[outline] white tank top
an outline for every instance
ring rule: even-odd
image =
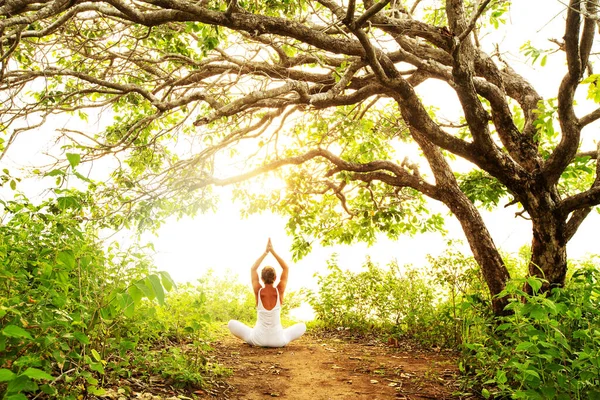
[[[279,291],[276,287],[277,295],[277,301],[275,306],[272,310],[267,310],[262,303],[260,295],[262,288],[258,291],[257,321],[252,334],[252,344],[264,347],[279,347],[283,346],[287,343],[284,336],[280,317],[281,307]]]

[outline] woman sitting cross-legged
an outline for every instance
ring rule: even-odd
[[[228,327],[233,335],[252,345],[264,347],[282,347],[303,335],[306,330],[306,326],[303,322],[284,329],[281,324],[280,315],[284,294],[288,279],[289,268],[283,259],[275,252],[270,239],[264,252],[251,268],[251,279],[257,306],[257,321],[255,327],[251,328],[239,321],[233,320],[229,321]],[[267,266],[263,268],[261,275],[264,287],[259,283],[258,268],[270,251],[282,268],[281,278],[277,286],[272,286],[276,279],[276,273],[273,267]]]

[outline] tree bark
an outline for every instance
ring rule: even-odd
[[[508,297],[497,297],[505,288],[506,283],[510,278],[509,273],[489,232],[479,212],[470,200],[459,190],[453,190],[443,195],[443,201],[449,208],[459,221],[469,244],[475,259],[481,268],[481,270],[492,297],[492,304],[493,312],[497,315],[505,315],[504,309],[508,303]]]
[[[567,269],[567,256],[565,235],[566,229],[566,224],[563,218],[552,213],[548,212],[532,220],[533,239],[532,240],[532,254],[529,266],[529,275],[538,277],[546,280],[541,289],[543,293],[555,287],[559,287],[564,286]],[[527,285],[526,289],[531,295],[532,291],[531,286]]]

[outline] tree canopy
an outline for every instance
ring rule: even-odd
[[[116,226],[134,220],[146,225],[163,213],[196,211],[211,206],[210,186],[238,183],[273,172],[286,181],[286,188],[267,195],[242,192],[250,211],[268,208],[289,215],[288,229],[295,239],[294,249],[298,256],[309,251],[311,239],[319,238],[326,243],[372,240],[378,231],[391,236],[443,229],[443,217],[428,211],[427,198],[442,202],[459,221],[493,296],[503,290],[510,274],[478,210],[497,206],[501,199],[520,208],[520,215],[531,219],[533,234],[530,274],[546,279],[545,289],[564,283],[567,266],[566,245],[591,210],[600,203],[599,148],[581,148],[583,130],[600,117],[600,108],[588,114],[579,112],[574,101],[577,88],[587,86],[590,101],[600,102],[593,62],[598,15],[597,0],[571,0],[564,10],[564,36],[554,44],[567,66],[555,98],[546,99],[485,40],[486,29],[511,29],[502,24],[511,2],[504,0],[349,1],[327,0],[275,1],[166,0],[46,1],[3,1],[1,9],[0,123],[6,135],[1,147],[4,155],[17,136],[34,129],[45,129],[61,114],[76,115],[82,122],[71,122],[58,130],[67,148],[65,166],[47,172],[61,180],[73,175],[89,183],[89,189],[105,207],[90,218],[105,218]],[[442,121],[415,88],[432,79],[453,91],[462,111],[453,121]],[[110,176],[92,181],[78,171],[81,163],[96,163],[111,169]],[[473,167],[467,174],[453,171],[458,159]],[[530,45],[528,55],[545,63],[545,55]],[[237,169],[225,168],[228,156],[240,160]],[[506,301],[494,299],[494,310],[500,314]]]

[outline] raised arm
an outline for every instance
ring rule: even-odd
[[[279,283],[277,287],[282,301],[283,299],[283,295],[285,291],[287,284],[288,280],[289,268],[287,264],[275,251],[271,243],[270,238],[267,246],[267,250],[271,252],[278,262],[282,269],[282,272]]]
[[[261,286],[259,280],[258,273],[258,269],[264,259],[268,254],[268,246],[267,248],[264,252],[256,261],[252,266],[251,269],[251,279],[252,285],[256,299]]]

